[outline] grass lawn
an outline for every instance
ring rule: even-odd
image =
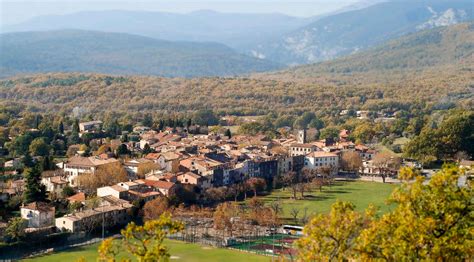
[[[320,213],[326,213],[330,211],[330,207],[337,199],[345,201],[349,201],[355,204],[357,210],[361,211],[368,207],[371,203],[379,207],[379,212],[383,213],[393,208],[384,203],[396,186],[392,184],[386,184],[373,182],[355,181],[337,181],[330,187],[323,187],[322,193],[317,190],[305,193],[305,199],[300,199],[296,200],[292,199],[292,192],[287,189],[275,190],[269,195],[260,197],[267,203],[276,200],[281,200],[283,211],[282,217],[286,219],[292,218],[290,211],[293,207],[299,209],[299,219],[303,214],[306,207],[308,215]],[[300,197],[299,193],[296,197]]]
[[[171,256],[171,261],[201,262],[214,261],[224,261],[228,262],[249,261],[259,262],[262,261],[270,261],[271,258],[263,256],[252,254],[226,249],[215,248],[206,246],[201,246],[197,244],[191,244],[178,241],[166,240],[165,243],[170,249]],[[95,245],[86,246],[48,255],[27,260],[25,261],[48,262],[64,262],[75,261],[83,256],[86,261],[97,261],[97,250],[98,244],[93,244]]]

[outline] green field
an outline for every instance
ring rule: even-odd
[[[325,186],[322,191],[316,190],[305,193],[305,199],[300,199],[296,200],[292,199],[292,192],[287,189],[275,190],[269,195],[260,197],[267,203],[278,200],[281,202],[283,212],[282,217],[286,219],[292,218],[290,211],[294,208],[299,209],[299,219],[302,216],[306,207],[308,215],[320,213],[326,213],[330,211],[330,207],[337,199],[345,201],[349,201],[355,204],[357,210],[362,211],[372,203],[378,207],[381,214],[390,210],[391,206],[386,205],[386,201],[390,194],[397,185],[372,182],[354,181],[337,181],[331,187]],[[299,192],[296,197],[300,197]]]
[[[201,246],[197,244],[191,244],[178,241],[166,240],[165,243],[170,249],[171,256],[171,261],[201,262],[214,261],[224,261],[228,262],[249,261],[259,262],[262,261],[270,261],[270,257],[268,257],[226,249],[215,248],[206,246]],[[62,252],[27,260],[24,261],[49,262],[64,262],[75,261],[83,256],[88,261],[97,261],[97,250],[98,244],[93,245],[77,248]]]

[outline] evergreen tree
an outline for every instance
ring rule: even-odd
[[[45,186],[41,183],[41,172],[38,166],[39,165],[35,165],[31,168],[27,168],[25,177],[26,181],[26,189],[23,195],[23,199],[24,203],[29,203],[37,201],[45,201],[46,199],[46,190]]]
[[[126,155],[130,153],[126,145],[124,144],[122,144],[118,146],[117,150],[117,154],[118,156],[122,155]]]
[[[58,131],[60,134],[64,134],[64,125],[62,121],[61,120],[58,127]]]
[[[146,155],[154,151],[150,148],[150,147],[148,143],[146,143],[143,149],[143,154]]]
[[[42,166],[44,171],[49,170],[54,170],[55,166],[54,164],[54,160],[53,156],[44,156],[42,162]]]
[[[79,125],[79,121],[77,118],[74,122],[72,129],[72,130],[73,133],[77,133],[77,135],[80,131]]]
[[[145,114],[142,124],[147,127],[152,127],[153,123],[153,119],[151,115],[152,114]]]
[[[158,130],[161,131],[163,130],[164,126],[165,125],[163,120],[160,120],[159,123]]]
[[[225,134],[223,134],[229,138],[233,137],[232,136],[230,129],[226,129]]]
[[[22,161],[25,168],[30,168],[34,166],[34,163],[32,158],[30,154],[28,153],[27,152],[24,156]]]

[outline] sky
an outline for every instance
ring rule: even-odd
[[[185,13],[200,10],[211,10],[223,12],[246,13],[281,13],[294,16],[307,17],[329,12],[337,10],[360,1],[361,0],[297,0],[293,1],[289,0],[234,0],[141,0],[133,1],[101,0],[96,1],[86,0],[51,0],[47,1],[41,0],[0,0],[0,25],[7,25],[19,23],[40,15],[58,15],[91,10],[135,10],[158,11],[164,11],[176,13]]]

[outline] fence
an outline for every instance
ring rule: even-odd
[[[102,239],[98,233],[86,235],[88,234],[59,233],[55,233],[44,237],[38,241],[18,242],[10,244],[6,244],[0,247],[0,261],[11,261],[18,260],[29,257],[37,256],[53,252],[66,250],[72,248],[94,244],[100,242]],[[113,231],[110,231],[105,234],[105,237],[113,236],[117,233]]]

